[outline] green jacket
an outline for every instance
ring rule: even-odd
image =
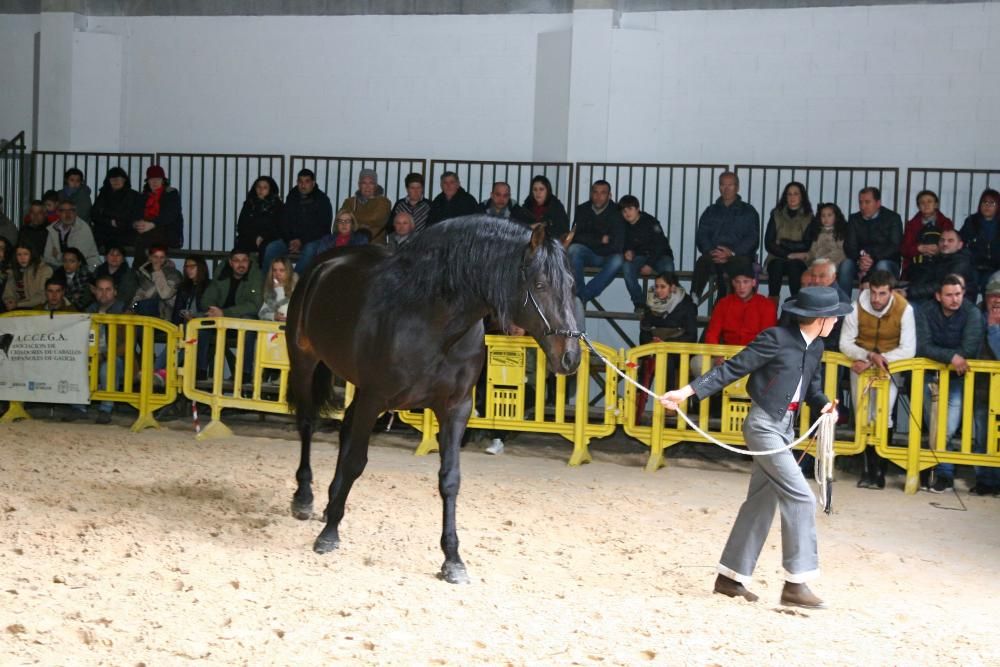
[[[230,317],[256,318],[262,303],[262,277],[256,264],[252,262],[250,270],[237,289],[235,297],[235,305],[223,309],[225,316]],[[212,281],[206,289],[203,298],[204,307],[208,308],[213,306],[222,308],[229,291],[231,279],[231,275],[227,272],[224,276]]]

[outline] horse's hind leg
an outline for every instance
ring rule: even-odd
[[[293,497],[291,506],[293,517],[302,520],[311,519],[313,512],[312,472],[310,459],[312,438],[314,430],[314,424],[319,409],[314,399],[313,392],[314,375],[328,371],[312,358],[303,359],[293,360],[294,365],[290,377],[290,390],[295,397],[296,409],[296,420],[300,437],[301,446],[300,463],[296,472],[297,487]]]
[[[345,414],[340,433],[340,442],[335,475],[329,489],[329,500],[326,511],[326,526],[314,542],[314,550],[318,553],[326,553],[337,548],[340,542],[338,528],[340,522],[343,518],[346,500],[354,482],[363,472],[367,462],[370,435],[380,409],[362,389],[358,389],[351,404]]]
[[[446,411],[435,410],[440,425],[439,440],[441,463],[439,474],[439,490],[443,503],[443,524],[441,544],[445,557],[440,576],[449,583],[469,583],[469,577],[464,563],[459,554],[459,543],[456,527],[456,505],[460,484],[460,445],[472,407],[471,396],[461,403]]]

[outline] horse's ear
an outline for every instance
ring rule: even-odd
[[[532,253],[536,252],[544,243],[545,235],[545,226],[541,223],[532,224],[532,233],[530,241],[530,249]]]

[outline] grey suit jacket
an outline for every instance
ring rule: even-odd
[[[691,385],[700,400],[716,393],[728,385],[750,373],[747,389],[752,401],[776,419],[783,417],[801,378],[803,387],[801,399],[809,404],[814,411],[820,411],[829,401],[823,393],[820,368],[824,346],[822,338],[817,337],[808,347],[797,326],[789,327],[778,326],[764,330],[740,353],[693,381]]]

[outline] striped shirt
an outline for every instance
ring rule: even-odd
[[[412,216],[414,224],[414,232],[418,232],[425,228],[430,210],[430,201],[425,198],[422,199],[415,204],[411,204],[407,198],[403,197],[398,200],[393,207],[390,215],[389,224],[391,230],[396,213],[403,211],[408,213]]]

